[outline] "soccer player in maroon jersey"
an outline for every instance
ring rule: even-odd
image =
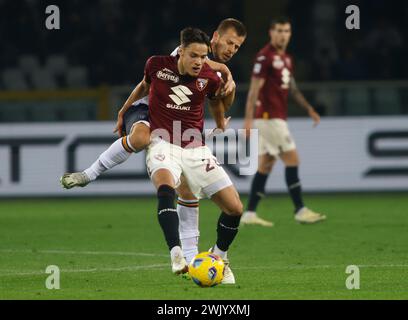
[[[137,100],[149,94],[149,116],[152,140],[147,150],[146,162],[151,179],[157,190],[158,206],[158,218],[170,252],[173,273],[178,274],[188,272],[188,266],[180,245],[179,228],[179,220],[175,204],[175,189],[180,183],[181,174],[183,174],[193,194],[197,197],[208,197],[217,204],[222,211],[217,226],[217,241],[213,248],[214,253],[224,258],[229,247],[237,234],[242,210],[242,205],[237,192],[231,181],[210,150],[204,143],[202,136],[204,117],[204,101],[208,96],[210,107],[218,128],[225,130],[223,100],[216,97],[221,87],[221,79],[205,62],[210,46],[209,37],[199,29],[187,28],[181,32],[181,45],[179,49],[179,56],[154,56],[147,61],[143,80],[137,85],[133,93]]]
[[[295,220],[301,223],[313,223],[324,220],[327,216],[316,213],[305,207],[302,197],[301,185],[298,175],[299,158],[296,147],[287,125],[288,94],[291,93],[299,106],[305,109],[314,122],[315,127],[320,121],[320,117],[298,89],[293,75],[294,69],[292,57],[285,52],[290,40],[292,31],[290,20],[283,18],[272,21],[269,32],[270,38],[270,43],[260,50],[256,56],[246,106],[245,128],[248,134],[252,127],[258,128],[259,138],[259,158],[258,171],[253,179],[248,206],[241,220],[241,224],[256,224],[266,226],[273,226],[272,222],[267,221],[257,216],[256,209],[259,202],[264,195],[267,178],[278,158],[282,160],[285,166],[285,179],[295,210]]]
[[[89,168],[82,172],[66,174],[60,179],[65,188],[70,188],[78,186],[84,186],[95,179],[103,172],[127,160],[132,153],[145,148],[150,141],[150,125],[148,115],[148,97],[136,101],[132,93],[124,105],[130,107],[123,113],[127,136],[116,141],[111,147],[101,154],[97,161]],[[188,185],[182,175],[181,183],[177,190],[178,195],[177,208],[180,220],[180,234],[183,251],[188,262],[198,253],[198,245],[199,231],[198,227],[199,201],[191,192]],[[213,35],[211,42],[211,55],[209,58],[214,61],[206,61],[213,69],[227,71],[223,70],[221,63],[226,63],[233,57],[245,40],[246,36],[246,29],[242,22],[232,18],[228,18],[221,21]],[[231,284],[235,283],[235,279],[231,269],[227,266],[222,284]],[[234,100],[235,90],[232,90],[231,94],[227,94],[223,99],[226,111]],[[172,54],[177,55],[178,47]],[[228,266],[228,259],[225,257],[224,260]]]

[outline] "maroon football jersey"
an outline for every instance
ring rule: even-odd
[[[276,118],[287,120],[288,96],[291,77],[293,73],[293,64],[291,56],[287,54],[279,54],[275,48],[270,44],[268,44],[257,53],[252,74],[253,77],[265,79],[265,82],[260,91],[256,107],[255,118],[267,119]]]
[[[152,132],[157,129],[165,129],[169,134],[168,136],[160,134],[164,140],[176,145],[183,147],[196,147],[204,144],[204,139],[202,139],[202,134],[204,122],[204,104],[206,96],[213,98],[220,85],[221,80],[213,70],[205,63],[198,76],[194,77],[180,74],[177,67],[178,56],[174,57],[170,56],[153,56],[146,61],[145,72],[145,80],[150,83],[149,102],[149,119]]]

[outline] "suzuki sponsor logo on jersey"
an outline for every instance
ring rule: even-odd
[[[198,90],[203,91],[206,87],[208,83],[208,79],[198,78],[196,81],[196,85],[198,89]]]
[[[178,83],[179,81],[179,77],[176,75],[170,70],[166,68],[165,69],[159,70],[156,74],[157,78],[163,80],[167,81],[171,81],[175,83]]]
[[[183,106],[172,104],[168,103],[170,104],[166,104],[166,107],[170,109],[172,109],[184,111],[190,111],[191,107],[192,106]]]
[[[170,94],[169,96],[177,106],[187,103],[192,101],[187,97],[194,94],[193,93],[188,87],[181,85],[170,88],[174,94]]]
[[[276,54],[273,59],[273,63],[272,64],[275,69],[282,69],[284,66],[284,61],[282,60],[280,56],[276,56]]]

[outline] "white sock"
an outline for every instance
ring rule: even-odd
[[[256,212],[252,211],[247,211],[243,213],[243,215],[248,216],[256,216],[257,215]]]
[[[305,208],[306,207],[302,207],[302,208],[298,210],[295,214],[298,215],[303,213]]]
[[[129,138],[127,136],[119,139],[114,142],[108,149],[104,151],[92,165],[84,171],[91,181],[95,180],[99,175],[108,170],[124,162],[129,158],[133,151],[133,149],[129,142]]]
[[[181,240],[184,256],[187,262],[190,263],[195,256],[199,253],[198,250],[198,237],[191,237],[193,238],[183,239],[179,239]]]
[[[226,258],[227,252],[228,251],[223,251],[217,247],[216,243],[214,246],[213,253],[214,253],[222,258],[222,259]]]
[[[177,246],[173,247],[170,251],[170,255],[172,260],[173,260],[175,256],[183,255],[182,254],[182,250],[180,246]]]
[[[177,210],[179,218],[179,229],[180,239],[183,251],[186,259],[188,263],[198,254],[198,250],[199,228],[198,230],[199,213],[198,200],[186,200],[178,198]]]

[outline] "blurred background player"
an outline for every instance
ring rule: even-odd
[[[256,224],[264,226],[273,226],[272,222],[259,218],[256,212],[259,202],[264,195],[267,178],[278,158],[282,160],[285,166],[285,178],[288,190],[295,208],[295,220],[301,223],[313,223],[324,220],[326,216],[316,213],[305,207],[302,197],[301,184],[298,175],[299,158],[295,143],[287,126],[288,95],[290,91],[297,104],[305,110],[314,122],[314,127],[320,123],[320,116],[308,102],[298,88],[293,75],[294,69],[292,58],[286,52],[292,33],[290,20],[286,18],[280,18],[272,21],[269,32],[270,42],[258,52],[255,61],[246,105],[245,128],[249,135],[249,130],[253,127],[258,129],[259,137],[259,159],[258,170],[253,179],[247,208],[241,219],[241,224]]]
[[[206,146],[202,136],[204,120],[204,105],[205,97],[209,97],[209,104],[218,129],[225,130],[223,100],[217,94],[221,87],[221,81],[218,75],[205,63],[210,45],[210,41],[207,35],[199,29],[187,28],[181,32],[181,44],[178,56],[153,56],[146,63],[144,79],[135,87],[134,96],[139,99],[149,93],[149,109],[152,141],[147,150],[146,161],[150,178],[157,189],[158,211],[158,218],[170,251],[173,274],[187,273],[188,266],[180,245],[179,230],[179,220],[174,201],[176,193],[175,189],[180,183],[182,172],[195,196],[209,197],[222,210],[217,226],[217,240],[212,251],[224,259],[227,251],[237,234],[243,206],[236,190],[227,174],[217,162],[210,149]],[[174,122],[180,122],[181,133],[174,132]],[[183,92],[177,94],[174,87]],[[125,106],[123,112],[127,111]]]
[[[65,188],[82,187],[97,179],[100,174],[126,161],[132,153],[142,151],[150,142],[150,129],[148,105],[148,97],[137,99],[133,92],[128,99],[119,113],[119,120],[115,130],[127,134],[116,141],[88,168],[82,172],[65,174],[60,180]],[[238,20],[229,18],[221,21],[211,39],[211,51],[207,63],[214,69],[228,73],[229,71],[222,68],[237,52],[245,40],[247,34],[245,26]],[[177,190],[178,196],[177,209],[180,220],[180,236],[183,250],[188,262],[198,253],[198,245],[199,231],[198,227],[199,201],[191,192],[188,185],[182,176],[182,181]],[[226,95],[223,99],[225,111],[231,106],[235,95],[235,88],[231,93]],[[235,279],[228,266],[224,279],[222,283],[235,283]],[[177,55],[178,47],[172,54]],[[227,256],[224,261],[228,264]]]

